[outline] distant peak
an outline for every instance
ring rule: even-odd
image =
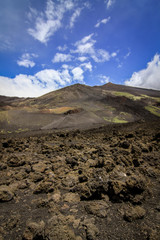
[[[86,86],[83,84],[77,83],[72,85],[70,86]]]
[[[111,82],[109,82],[105,85],[111,86],[109,85],[116,85]]]
[[[78,83],[68,86],[68,88],[90,88],[90,86],[83,84]]]

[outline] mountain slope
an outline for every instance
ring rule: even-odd
[[[91,128],[96,126],[114,123],[125,123],[140,120],[150,121],[159,119],[160,115],[160,91],[130,87],[109,83],[102,86],[96,86],[92,87],[84,85],[77,84],[54,91],[37,98],[20,99],[1,96],[0,99],[0,127],[1,133],[17,131],[16,132],[38,129],[48,129],[71,128]]]
[[[132,87],[123,85],[114,84],[109,82],[110,83],[108,83],[104,85],[95,87],[96,88],[100,88],[104,90],[113,91],[126,92],[132,94],[136,96],[145,95],[152,97],[159,97],[160,95],[160,91],[149,89],[140,88],[136,87]]]

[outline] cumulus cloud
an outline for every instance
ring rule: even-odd
[[[73,58],[73,56],[69,54],[56,53],[56,54],[53,59],[52,61],[53,63],[62,62],[68,62],[72,60]]]
[[[95,26],[97,29],[101,24],[105,24],[110,21],[111,17],[107,17],[109,18],[106,18],[100,21],[99,20]]]
[[[84,56],[80,57],[78,57],[78,60],[81,62],[83,62],[87,60],[88,58]]]
[[[64,69],[60,71],[52,69],[46,69],[36,73],[35,75],[30,75],[20,74],[15,77],[16,78],[11,78],[0,76],[0,87],[1,85],[0,91],[0,95],[12,96],[25,97],[36,97],[46,93],[57,89],[61,87],[63,87],[69,84],[74,80],[72,76],[69,72],[68,69]],[[74,79],[78,81],[78,72],[77,74],[77,78]],[[75,75],[76,75],[76,70],[74,71]],[[80,76],[80,71],[79,74]]]
[[[73,69],[73,67],[67,64],[63,64],[62,67],[62,68],[67,69]]]
[[[82,65],[84,66],[75,67],[64,64],[61,69],[57,70],[53,69],[45,69],[38,72],[33,75],[20,74],[14,77],[15,78],[10,78],[2,76],[0,76],[0,95],[12,96],[25,97],[37,97],[47,93],[51,91],[56,90],[60,88],[77,82],[84,83],[84,75],[85,71],[89,70],[90,71],[92,70],[92,66],[90,62],[89,62]]]
[[[91,73],[92,69],[92,65],[89,61],[88,63],[84,63],[79,66],[83,67],[85,70],[89,70]]]
[[[72,70],[73,78],[75,80],[79,80],[77,81],[83,82],[84,76],[83,75],[84,71],[81,69],[83,68],[77,67]]]
[[[114,4],[115,0],[105,0],[105,2],[107,5],[106,4],[108,10],[113,4]]]
[[[78,8],[78,10],[77,8],[71,17],[69,25],[69,28],[73,28],[76,20],[80,15],[82,10],[82,8]]]
[[[94,45],[96,42],[96,41],[92,39],[93,34],[89,34],[91,35],[86,36],[79,41],[78,41],[74,44],[76,48],[76,50],[71,50],[71,52],[75,53],[79,53],[81,55],[86,54],[90,54],[90,55],[94,53]]]
[[[30,20],[32,20],[32,22],[34,18],[35,26],[33,27],[28,29],[28,33],[37,40],[41,42],[46,44],[49,40],[51,36],[53,36],[56,31],[62,26],[62,20],[65,13],[70,10],[74,7],[73,1],[71,0],[66,0],[64,5],[64,1],[60,1],[59,3],[56,3],[51,0],[47,0],[47,4],[46,9],[44,12],[40,12],[40,13],[33,9],[32,10],[28,15]]]
[[[0,93],[2,95],[11,96],[26,97],[30,97],[39,96],[45,93],[47,93],[46,92],[34,76],[20,74],[13,78],[9,78],[1,76],[0,77],[0,86],[1,84]],[[54,89],[54,86],[53,87]]]
[[[49,85],[53,83],[58,85],[56,86],[64,86],[68,83],[71,83],[71,76],[69,76],[69,74],[68,70],[66,70],[60,71],[62,72],[52,69],[47,69],[43,70],[35,74],[35,77],[39,80],[44,83],[47,83]]]
[[[86,36],[79,41],[78,41],[73,45],[77,48],[75,50],[71,50],[72,53],[77,53],[82,56],[79,57],[86,57],[86,55],[90,56],[95,62],[102,62],[109,61],[110,57],[111,57],[107,50],[101,49],[96,49],[95,46],[96,41],[92,38],[93,36],[93,34],[89,34],[91,35]]]
[[[17,59],[17,63],[19,66],[28,67],[26,68],[33,67],[35,66],[35,62],[31,59],[34,57],[38,57],[36,56],[38,55],[34,54],[25,53],[25,55],[24,53],[18,61]]]
[[[104,84],[108,83],[110,79],[110,77],[108,76],[103,75],[99,75],[98,78],[99,78],[101,83]]]
[[[133,73],[130,79],[125,81],[125,85],[136,87],[152,89],[160,90],[160,55],[158,54],[156,54],[153,59],[149,63],[148,61],[147,66],[146,68],[139,71]]]

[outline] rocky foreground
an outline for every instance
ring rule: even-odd
[[[14,136],[1,136],[0,145],[0,235],[0,239],[13,240],[13,239],[34,240],[108,240],[120,239],[129,240],[141,240],[145,239],[152,240],[158,240],[160,236],[159,219],[160,221],[160,205],[159,201],[160,193],[159,185],[160,181],[160,121],[152,123],[133,123],[121,125],[113,125],[97,129],[82,131],[67,131],[44,133],[21,134]]]

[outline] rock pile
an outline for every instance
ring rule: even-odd
[[[158,204],[160,190],[158,186],[160,179],[160,161],[159,157],[160,141],[159,137],[160,131],[160,126],[158,123],[153,125],[141,123],[133,123],[127,127],[117,126],[110,128],[102,128],[84,131],[73,131],[53,132],[46,134],[33,135],[29,136],[5,137],[0,140],[0,239],[14,240],[13,239],[33,240],[37,239],[42,240],[72,240],[131,239],[142,239],[158,240],[160,232],[158,218],[159,220],[160,208]]]

